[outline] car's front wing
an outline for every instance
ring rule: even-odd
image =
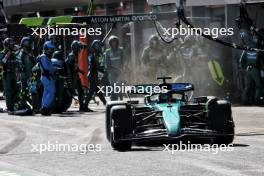
[[[210,130],[199,129],[189,128],[182,128],[180,133],[179,134],[171,135],[172,134],[169,135],[165,129],[151,130],[146,131],[141,133],[136,134],[132,134],[128,135],[123,138],[122,138],[118,140],[126,141],[124,140],[137,141],[158,141],[160,140],[177,141],[187,137],[192,138],[215,138],[219,136],[234,135],[232,134],[217,133],[216,131]]]

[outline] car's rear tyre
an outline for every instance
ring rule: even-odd
[[[216,132],[220,134],[218,137],[214,138],[214,143],[217,144],[221,145],[222,144],[229,144],[233,142],[235,133],[234,128],[234,124],[232,116],[232,112],[230,103],[224,100],[217,100],[211,102],[208,107],[208,112],[209,122],[212,129],[213,130],[218,131]]]
[[[117,105],[113,107],[112,107],[110,112],[111,130],[110,137],[110,141],[111,145],[114,150],[122,151],[126,151],[131,149],[132,143],[132,141],[128,140],[129,139],[123,140],[130,134],[132,134],[133,130],[133,124],[132,113],[131,108],[125,105]]]
[[[105,123],[106,127],[105,125],[106,129],[105,127],[106,131],[106,136],[108,141],[110,142],[110,135],[111,131],[110,126],[111,128],[111,123],[110,116],[111,108],[117,105],[124,105],[127,103],[120,101],[109,101],[111,102],[107,102],[106,109],[106,114]]]

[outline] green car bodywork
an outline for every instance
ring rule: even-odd
[[[176,136],[180,134],[181,130],[181,120],[179,111],[181,106],[185,104],[185,102],[181,99],[174,100],[174,102],[170,103],[163,103],[155,102],[148,101],[151,96],[146,96],[145,99],[145,105],[149,107],[159,111],[162,112],[163,121],[166,128],[169,136]]]
[[[168,134],[171,137],[179,135],[181,131],[181,120],[179,111],[181,107],[182,106],[186,104],[186,101],[184,101],[186,91],[193,91],[193,86],[192,84],[184,83],[176,83],[172,84],[165,84],[155,85],[147,84],[143,86],[143,91],[142,89],[140,93],[144,94],[145,93],[149,91],[149,87],[153,91],[157,86],[161,87],[164,86],[169,87],[169,91],[165,93],[165,92],[158,94],[154,94],[146,95],[144,99],[144,103],[147,107],[152,108],[162,113],[163,121],[164,124]],[[159,96],[162,95],[168,96],[168,94],[171,98],[173,94],[181,95],[177,98],[172,98],[171,100],[173,101],[163,102],[159,101]],[[135,85],[136,88],[134,93],[139,93],[140,88],[142,88],[142,85]]]
[[[180,117],[179,110],[183,102],[179,100],[175,103],[167,104],[169,103],[156,103],[158,102],[150,103],[146,103],[147,106],[154,109],[162,112],[163,119],[165,127],[166,127],[167,131],[170,136],[177,136],[180,132]]]
[[[153,107],[163,112],[162,113],[162,114],[165,126],[167,130],[169,135],[171,136],[175,136],[179,134],[180,132],[180,118],[179,109],[181,105],[181,102],[177,103],[169,104],[157,104]]]

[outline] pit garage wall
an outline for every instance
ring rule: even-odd
[[[222,97],[226,97],[228,92],[231,92],[233,85],[232,86],[233,78],[233,72],[232,53],[232,49],[228,47],[222,45],[205,39],[205,40],[212,48],[207,55],[213,58],[209,58],[207,59],[212,59],[218,61],[221,66],[225,79],[225,83],[221,86],[216,84],[213,80],[212,76],[208,72],[208,81],[216,87],[216,90],[221,90],[219,91],[213,92],[216,93],[221,92],[218,96]],[[191,17],[200,17],[202,18],[198,18],[190,19],[194,25],[195,27],[206,28],[225,28],[227,24],[226,23],[226,9],[224,5],[221,5],[217,6],[192,6],[191,9]],[[203,52],[207,52],[209,51],[205,51]]]
[[[231,90],[232,96],[233,101],[237,101],[240,99],[243,88],[243,76],[239,70],[239,59],[242,53],[241,50],[232,49],[216,44],[216,46],[221,53],[221,61],[226,79],[229,80],[230,86],[226,87]],[[240,33],[238,28],[237,28],[235,20],[240,14],[239,8],[239,4],[228,4],[226,5],[210,6],[204,7],[206,6],[192,6],[192,16],[205,16],[218,17],[222,18],[221,27],[233,28],[236,34]],[[264,22],[262,17],[264,16],[264,5],[258,4],[248,4],[247,6],[248,12],[251,18],[254,19],[255,25],[259,28],[264,28]],[[232,41],[236,41],[236,43],[241,43],[241,40],[238,35],[234,35],[236,36],[231,37]],[[200,26],[210,26],[209,20],[199,24],[199,22],[195,22]],[[195,1],[196,4],[200,2]]]
[[[234,90],[238,90],[242,91],[243,89],[243,74],[242,76],[238,69],[239,65],[238,62],[242,52],[243,51],[239,50],[232,49],[231,52],[232,50],[231,57],[232,55],[233,79],[233,86]],[[263,19],[264,13],[264,6],[260,4],[248,4],[247,6],[248,12],[251,18],[255,20],[254,21],[255,24],[259,29],[264,28],[264,23]],[[235,33],[239,33],[239,31],[237,27],[236,26],[235,20],[239,15],[239,6],[237,5],[231,4],[233,5],[227,5],[227,24],[229,27],[233,27],[235,29]],[[236,38],[235,38],[238,42],[242,40],[238,37]],[[235,96],[239,97],[241,95],[239,94]],[[239,93],[241,92],[236,92]]]

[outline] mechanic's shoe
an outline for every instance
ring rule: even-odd
[[[2,108],[0,108],[0,113],[3,113],[8,111]]]
[[[80,107],[79,112],[94,112],[94,111],[87,107],[85,108],[81,108]]]
[[[242,105],[245,106],[252,106],[253,104],[249,102],[242,102]]]
[[[14,111],[11,111],[7,110],[8,115],[14,115]]]
[[[101,99],[102,102],[105,107],[107,103],[104,97],[103,99]]]
[[[263,106],[264,104],[264,100],[262,96],[261,98],[256,101],[255,104],[257,106]]]
[[[34,114],[40,114],[41,112],[42,111],[38,109],[34,109],[32,110]]]
[[[51,114],[51,112],[49,108],[43,107],[42,109],[41,107],[40,113],[41,111],[41,115],[46,116],[50,116]]]

